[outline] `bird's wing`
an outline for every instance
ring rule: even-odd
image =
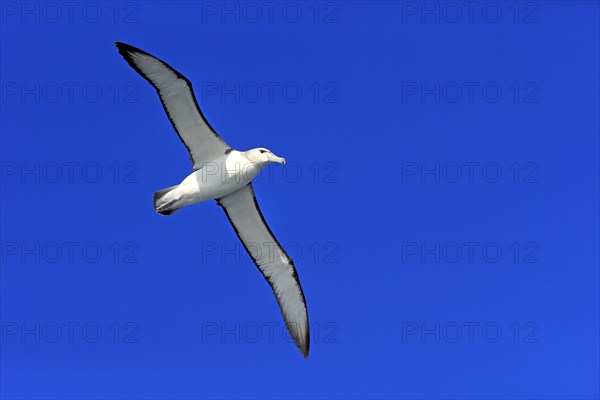
[[[229,147],[218,135],[208,122],[202,113],[196,101],[190,81],[165,62],[133,46],[117,42],[115,44],[119,52],[131,66],[155,88],[159,96],[163,106],[175,130],[188,150],[195,170],[201,168],[201,163],[215,160],[222,156]]]
[[[251,182],[237,191],[216,200],[222,206],[237,235],[252,259],[272,288],[282,313],[286,325],[297,346],[304,356],[308,356],[310,342],[309,325],[305,299],[294,264],[277,240],[266,223],[258,205]]]

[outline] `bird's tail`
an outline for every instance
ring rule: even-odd
[[[176,185],[158,191],[154,193],[153,200],[154,207],[157,212],[162,215],[170,215],[181,209],[172,207],[177,200],[169,198],[171,196],[165,196],[174,189],[175,189],[180,185]]]

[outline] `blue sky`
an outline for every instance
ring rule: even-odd
[[[593,1],[445,3],[441,2],[90,2],[60,3],[1,2],[1,136],[0,397],[10,399],[67,398],[479,398],[597,398],[599,394],[599,116],[599,5]],[[267,147],[288,160],[287,166],[270,165],[253,185],[268,223],[296,263],[308,304],[312,336],[310,357],[305,361],[290,340],[269,287],[244,252],[223,212],[212,201],[192,206],[168,218],[155,214],[151,202],[153,191],[177,184],[192,168],[152,88],[117,54],[113,41],[128,42],[165,60],[192,81],[201,107],[213,127],[236,149]]]

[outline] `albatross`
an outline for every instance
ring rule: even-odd
[[[232,148],[218,135],[208,122],[197,103],[190,81],[167,63],[136,47],[116,41],[117,49],[131,67],[154,87],[173,127],[190,154],[193,170],[180,184],[156,191],[153,198],[155,211],[163,215],[171,215],[185,206],[213,199],[224,211],[235,232],[253,261],[272,288],[287,328],[296,345],[304,357],[308,357],[310,341],[308,316],[305,298],[294,263],[272,233],[261,212],[253,188],[252,181],[264,167],[271,163],[285,164],[286,160],[265,148],[256,148],[245,151],[239,151]]]

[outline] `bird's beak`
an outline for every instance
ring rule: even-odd
[[[276,156],[273,154],[274,155],[269,155],[269,160],[272,162],[281,163],[279,164],[285,165],[286,163],[286,162],[285,158],[280,157]]]

